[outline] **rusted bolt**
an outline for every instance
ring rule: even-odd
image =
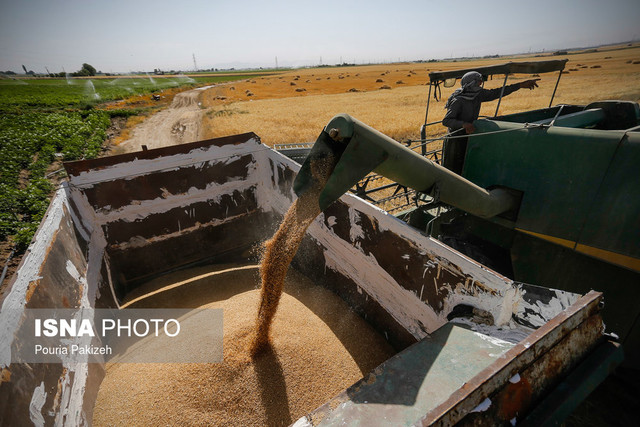
[[[329,135],[333,140],[338,141],[339,137],[339,129],[335,128],[334,128],[329,131]]]

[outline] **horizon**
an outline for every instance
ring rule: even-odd
[[[526,57],[543,54],[547,56],[554,56],[555,52],[568,51],[567,55],[574,55],[585,50],[598,49],[609,47],[623,49],[629,46],[640,43],[640,39],[588,46],[560,47],[532,52],[515,52],[499,55],[467,56],[443,58],[417,59],[411,60],[361,63],[312,64],[308,65],[275,67],[263,66],[248,66],[244,68],[232,65],[228,68],[205,69],[191,70],[187,69],[177,70],[157,70],[163,73],[159,75],[153,74],[155,70],[136,70],[108,73],[98,70],[95,76],[133,76],[140,75],[145,78],[151,74],[157,78],[166,75],[167,77],[193,73],[193,74],[210,72],[215,73],[260,71],[271,72],[281,70],[291,70],[307,68],[327,68],[351,66],[361,66],[408,63],[447,62],[453,61],[505,58],[516,56]],[[93,76],[71,76],[78,70],[66,73],[66,78],[89,78]],[[33,70],[28,71],[34,71],[36,77],[47,77],[47,72],[37,72]],[[23,72],[13,72],[18,76],[30,76]],[[0,69],[0,75],[6,75],[5,71],[14,71]],[[50,74],[59,74],[54,72]]]

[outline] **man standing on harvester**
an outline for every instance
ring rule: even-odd
[[[461,80],[461,88],[455,90],[444,105],[447,111],[442,123],[449,128],[452,138],[447,138],[444,143],[443,166],[458,174],[462,173],[467,144],[467,137],[463,136],[473,133],[475,129],[472,123],[478,118],[482,102],[495,100],[503,96],[509,95],[521,88],[533,89],[538,86],[536,82],[541,79],[533,79],[507,86],[503,88],[487,89],[482,88],[483,78],[479,72],[472,71],[465,74]]]

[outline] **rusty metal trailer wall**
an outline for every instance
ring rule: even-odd
[[[250,175],[257,174],[258,164],[253,152],[266,149],[254,134],[245,134],[234,137],[177,146],[109,158],[109,164],[103,159],[66,165],[72,180],[82,193],[82,197],[100,224],[106,240],[106,254],[115,295],[119,302],[136,286],[154,277],[176,269],[200,263],[234,258],[265,238],[273,227],[272,213],[259,209],[258,202],[259,180]],[[89,179],[82,181],[83,172],[89,172]],[[114,170],[112,174],[106,173],[110,169]]]
[[[96,364],[80,366],[66,363],[52,364],[11,363],[11,354],[21,343],[15,338],[24,326],[21,314],[24,309],[47,308],[80,308],[95,304],[113,308],[114,303],[108,291],[101,248],[95,244],[90,234],[79,219],[78,214],[70,200],[70,188],[65,184],[56,193],[32,243],[6,290],[2,304],[0,340],[2,344],[0,395],[0,425],[22,425],[41,424],[47,425],[82,424],[90,420],[94,401],[104,374],[102,365]]]

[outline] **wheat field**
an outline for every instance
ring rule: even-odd
[[[510,61],[530,61],[567,58],[568,62],[561,78],[553,104],[587,104],[595,100],[615,99],[640,101],[640,44],[606,48],[563,56],[527,57],[515,57],[430,63],[414,63],[304,69],[217,86],[203,93],[201,100],[205,113],[203,121],[203,138],[212,138],[247,132],[255,132],[266,145],[289,143],[313,142],[329,120],[338,113],[347,113],[399,141],[419,138],[419,129],[424,121],[428,94],[428,72],[450,70],[498,64]],[[554,72],[540,75],[539,88],[532,91],[520,90],[502,100],[499,114],[504,114],[548,106],[559,74]],[[455,87],[442,89],[442,98],[438,103],[431,98],[428,121],[440,121],[445,114],[444,103],[450,94],[460,85],[458,81]],[[497,105],[496,101],[483,104],[481,115],[493,116]],[[485,88],[500,87],[504,81],[501,75],[485,83]],[[530,75],[509,76],[508,84],[528,79]],[[430,126],[430,134],[444,133],[444,126]]]

